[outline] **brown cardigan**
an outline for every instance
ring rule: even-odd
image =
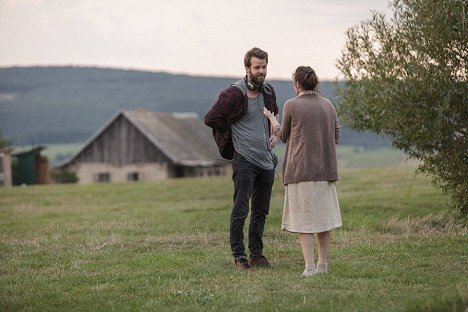
[[[275,134],[286,144],[285,156],[283,164],[283,183],[285,184],[309,181],[338,181],[337,161],[335,145],[337,144],[340,137],[340,128],[335,109],[331,102],[327,99],[315,94],[304,94],[286,101],[283,110],[282,126],[276,126],[274,130]]]

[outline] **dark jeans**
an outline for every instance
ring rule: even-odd
[[[269,211],[271,193],[274,180],[274,169],[270,170],[265,170],[250,163],[241,156],[236,153],[233,160],[233,175],[234,189],[233,206],[230,223],[230,242],[233,255],[235,259],[246,257],[245,251],[243,230],[245,221],[249,211],[249,200],[251,200],[251,214],[248,234],[250,254],[254,256],[262,255],[263,245],[262,239],[266,217]]]

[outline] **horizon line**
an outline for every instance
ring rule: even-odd
[[[237,75],[219,74],[208,74],[194,73],[160,70],[151,69],[134,67],[123,67],[108,65],[77,64],[73,63],[49,64],[36,64],[16,64],[12,65],[0,64],[0,69],[19,68],[63,68],[67,67],[78,68],[88,68],[116,70],[129,71],[144,72],[153,73],[159,73],[178,76],[184,76],[206,78],[215,78],[238,79],[244,75],[240,74],[238,77]],[[275,81],[292,81],[292,78],[274,77],[270,77],[266,80]],[[326,78],[322,79],[318,78],[322,81],[333,82],[338,80],[338,77],[332,78]]]

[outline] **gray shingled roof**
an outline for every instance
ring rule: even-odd
[[[212,131],[209,127],[205,126],[195,113],[166,113],[141,110],[135,111],[119,111],[85,143],[83,147],[74,155],[56,167],[62,167],[73,161],[89,144],[102,133],[118,118],[122,115],[140,131],[143,135],[176,164],[191,166],[208,166],[219,163],[226,162],[220,156],[212,135]]]
[[[203,124],[196,114],[184,113],[167,113],[144,111],[123,111],[124,116],[134,125],[152,142],[163,152],[176,163],[188,165],[208,165],[215,160],[221,160],[218,150],[212,136],[211,129]]]

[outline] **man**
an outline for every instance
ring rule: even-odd
[[[267,267],[271,265],[263,254],[263,243],[262,239],[266,217],[269,211],[271,192],[274,180],[274,172],[276,164],[276,156],[272,150],[276,143],[276,138],[271,131],[269,121],[263,114],[263,106],[277,115],[278,111],[275,93],[273,87],[265,82],[267,72],[268,54],[258,48],[253,48],[245,54],[244,61],[246,76],[221,92],[218,98],[205,117],[205,124],[213,129],[213,135],[223,158],[232,159],[234,188],[233,205],[230,222],[230,243],[235,265],[239,269],[248,270],[258,266]],[[245,252],[243,228],[249,209],[249,200],[251,200],[251,214],[248,235],[250,253],[248,260]]]

